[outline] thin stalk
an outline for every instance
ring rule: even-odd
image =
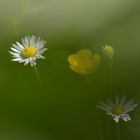
[[[42,85],[40,75],[38,71],[38,68],[35,66],[37,65],[33,66],[36,78],[38,82],[40,88],[42,91]]]
[[[16,36],[20,35],[19,34],[19,30],[17,24],[17,19],[15,17],[11,17],[12,27],[13,25],[13,31]]]
[[[111,97],[113,93],[113,65],[114,64],[110,63],[110,93]]]
[[[116,126],[117,138],[117,140],[121,140],[120,130],[119,125],[118,123]]]
[[[100,124],[99,126],[99,140],[104,140],[103,130],[102,129]]]

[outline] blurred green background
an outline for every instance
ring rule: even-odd
[[[109,116],[104,115],[104,113],[97,108],[98,103],[111,95],[124,94],[130,98],[134,98],[136,103],[139,104],[140,100],[140,0],[10,0],[0,0],[0,68],[0,139],[3,140],[117,140],[116,129],[115,124]],[[29,66],[26,67],[22,64],[11,62],[11,57],[9,52],[11,45],[26,35],[33,35],[40,36],[47,41],[46,60],[38,60],[37,65],[43,85],[43,91],[40,90],[33,69]],[[88,48],[98,53],[105,44],[111,44],[115,50],[114,62],[112,65],[105,60],[102,61],[95,73],[86,77],[79,75],[71,70],[67,61],[67,57],[80,49]],[[120,127],[121,139],[136,140],[140,140],[140,110],[138,106],[135,111],[131,113],[132,121],[127,123],[120,123]]]

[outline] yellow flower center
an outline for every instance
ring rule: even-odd
[[[33,57],[36,55],[37,49],[35,47],[31,46],[28,46],[24,48],[22,52],[22,56],[26,58]]]
[[[124,113],[123,107],[119,105],[117,105],[113,107],[112,112],[114,115],[120,115]]]

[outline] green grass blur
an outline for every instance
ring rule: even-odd
[[[125,94],[130,98],[134,98],[138,105],[140,101],[140,15],[140,1],[136,0],[131,1],[127,0],[61,0],[0,0],[0,88],[0,139],[3,140],[117,140],[116,129],[116,125],[109,116],[104,115],[104,113],[97,108],[98,103],[112,95],[120,94]],[[30,66],[26,67],[22,64],[11,62],[11,57],[9,52],[11,45],[26,35],[33,35],[40,36],[47,41],[47,45],[48,51],[45,53],[46,59],[37,61],[37,65],[42,83],[43,89],[41,92],[33,70]],[[87,77],[82,76],[74,72],[70,69],[66,58],[80,49],[87,48],[97,52],[106,44],[112,45],[115,50],[114,62],[112,65],[105,60],[103,60],[95,72]],[[120,123],[121,140],[136,140],[140,139],[140,123],[139,106],[135,111],[131,113],[132,121],[127,123]]]

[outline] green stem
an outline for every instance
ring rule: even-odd
[[[99,138],[100,140],[104,140],[103,132],[101,126],[99,126]]]
[[[39,74],[38,69],[36,66],[36,65],[32,68],[34,68],[35,75],[37,79],[40,89],[42,90],[42,86],[41,79]]]
[[[116,126],[117,138],[119,140],[121,140],[120,130],[119,125],[118,123]]]
[[[19,31],[17,25],[17,19],[15,17],[11,17],[12,27],[13,25],[13,32],[16,34],[14,35],[19,35]]]

